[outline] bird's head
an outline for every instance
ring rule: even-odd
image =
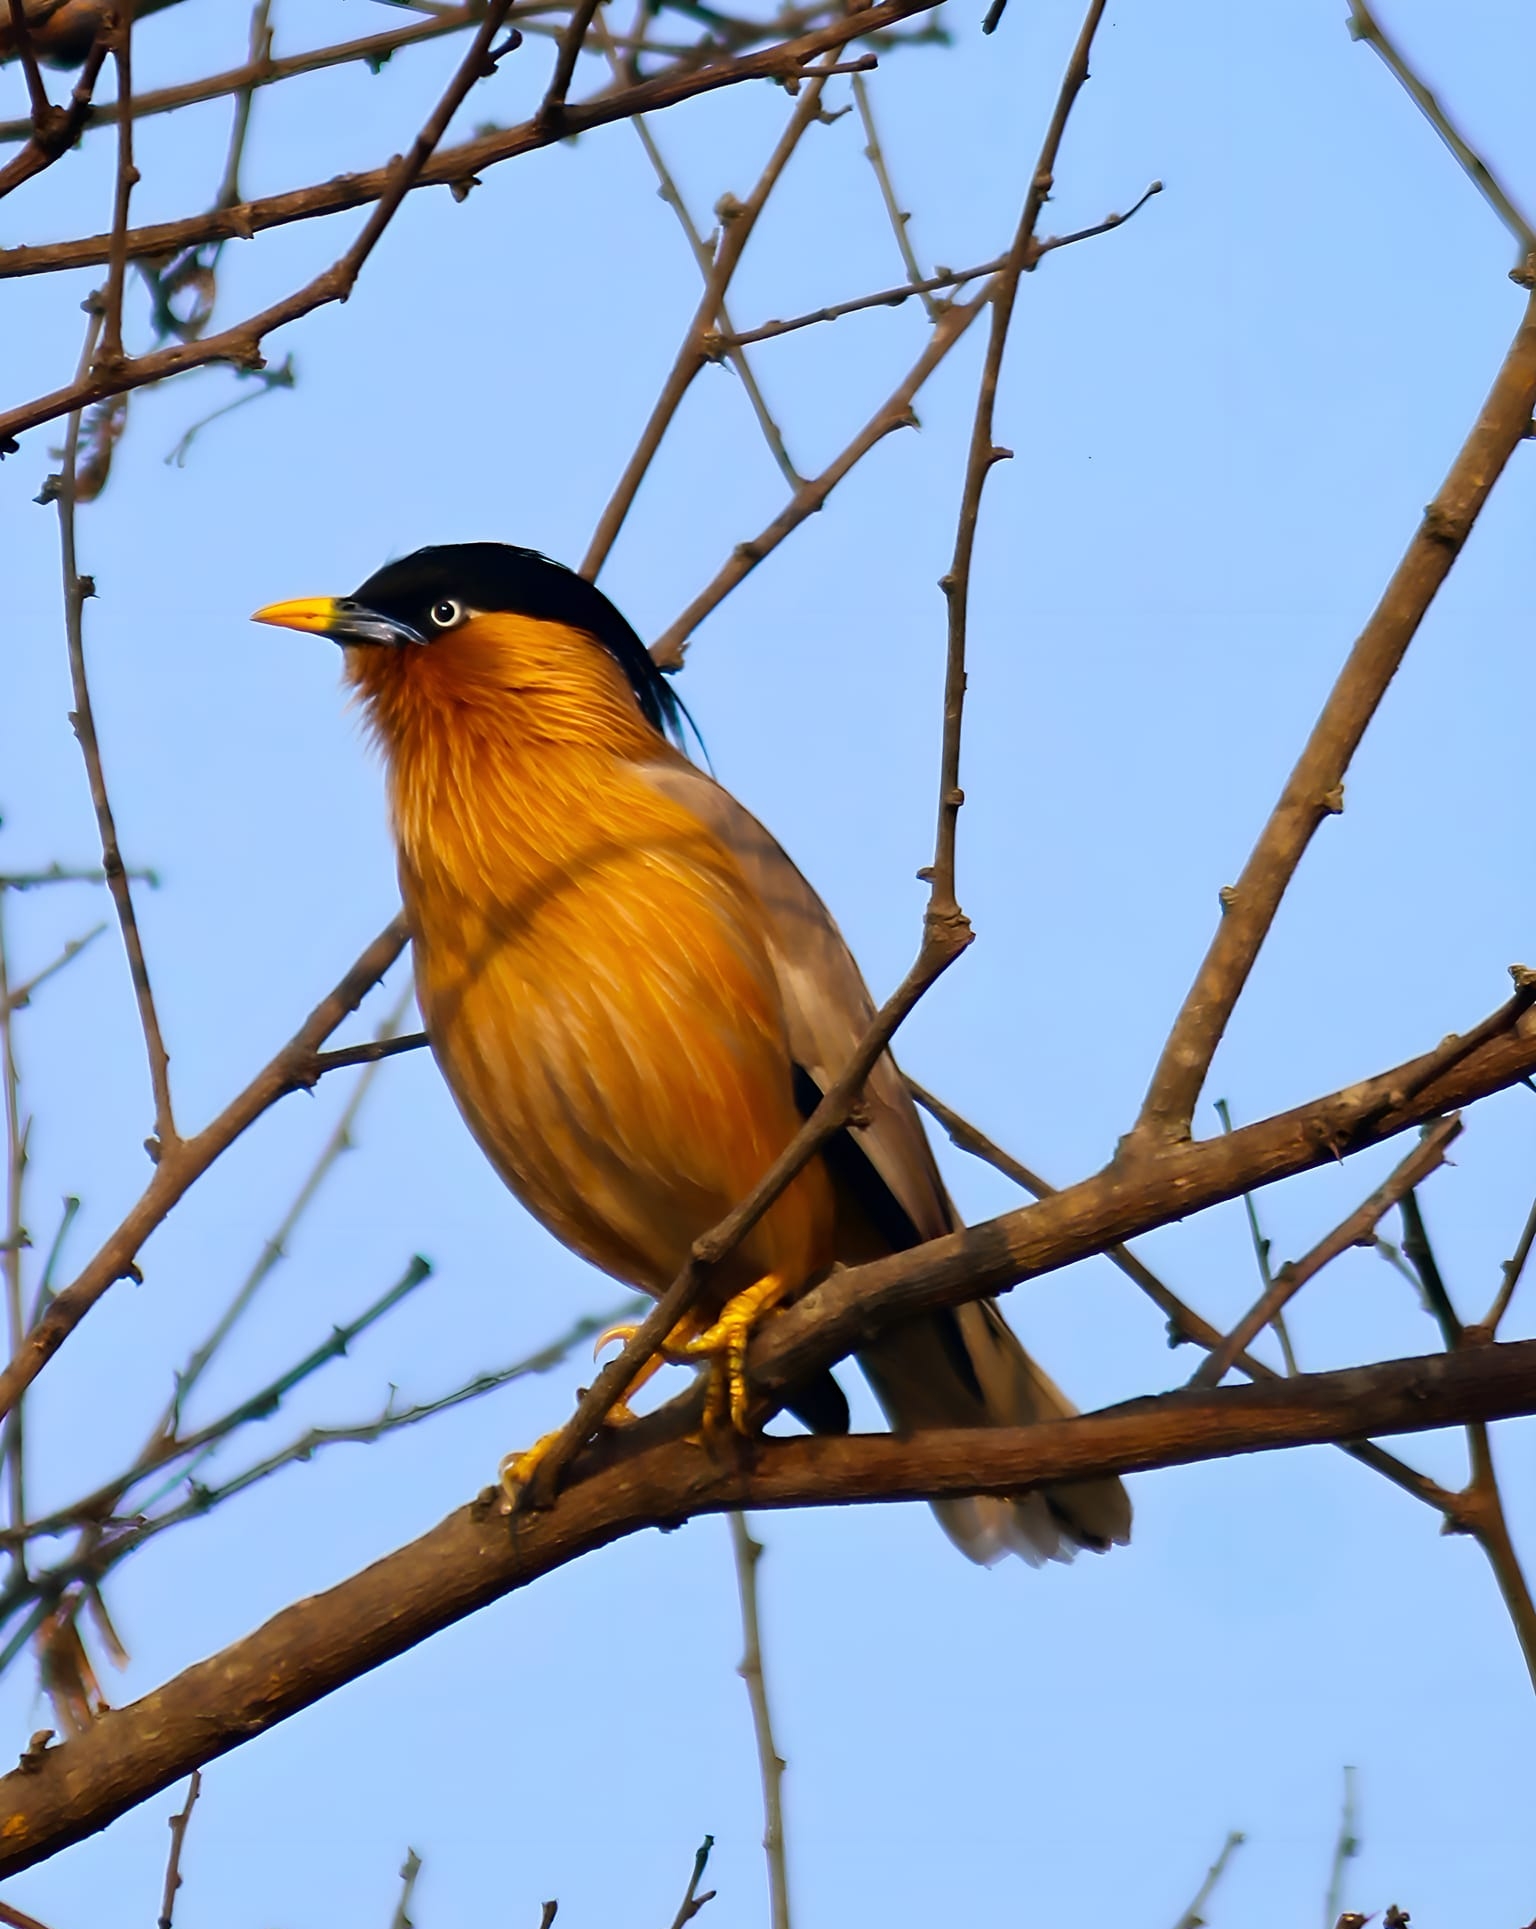
[[[681,704],[633,629],[603,593],[577,573],[529,549],[488,542],[427,547],[380,569],[348,597],[300,599],[257,610],[252,620],[327,636],[343,647],[346,671],[391,750],[422,720],[480,721],[547,739],[580,740],[646,730],[679,739]]]

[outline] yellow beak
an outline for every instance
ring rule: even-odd
[[[336,598],[314,597],[272,604],[254,612],[251,620],[280,627],[326,635],[331,634],[337,629],[339,613]]]

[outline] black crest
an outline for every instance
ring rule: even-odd
[[[402,621],[424,637],[432,635],[431,608],[450,598],[475,611],[510,613],[565,625],[591,635],[620,665],[646,718],[659,732],[681,742],[682,704],[632,627],[602,592],[575,572],[533,550],[499,543],[481,542],[426,547],[379,570],[358,588],[352,601]]]

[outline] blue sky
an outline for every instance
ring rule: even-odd
[[[1123,231],[1049,257],[1022,288],[976,568],[959,891],[980,938],[905,1028],[900,1054],[918,1077],[1058,1182],[1096,1168],[1127,1125],[1218,910],[1333,675],[1472,420],[1522,311],[1510,240],[1332,0],[1224,9],[1178,3],[1109,11],[1043,228],[1070,231],[1166,186]],[[1230,1827],[1248,1833],[1210,1919],[1257,1929],[1319,1921],[1345,1762],[1359,1766],[1363,1846],[1345,1900],[1498,1929],[1533,1912],[1531,1688],[1482,1555],[1379,1480],[1326,1449],[1141,1477],[1134,1547],[1066,1570],[970,1569],[917,1506],[761,1519],[767,1654],[784,1755],[797,1926],[1172,1922]],[[246,623],[259,603],[352,587],[387,557],[433,541],[496,536],[578,560],[698,299],[696,272],[629,128],[613,127],[494,170],[461,207],[437,190],[410,199],[350,300],[273,339],[299,383],[207,428],[182,468],[163,460],[190,422],[241,391],[220,371],[136,397],[109,491],[80,518],[94,693],[125,848],[165,881],[140,907],[184,1122],[211,1116],[386,919],[395,901],[378,772],[342,699],[329,646]],[[534,1923],[546,1895],[572,1925],[668,1922],[707,1831],[719,1926],[766,1922],[757,1787],[724,1522],[616,1546],[489,1610],[208,1769],[176,1921],[258,1929],[388,1922],[407,1845],[424,1856],[416,1924]],[[1530,460],[1520,452],[1435,606],[1277,923],[1208,1089],[1245,1121],[1396,1062],[1496,1005],[1511,961],[1534,962],[1528,798]],[[921,431],[893,436],[698,634],[681,686],[724,780],[772,827],[832,905],[879,995],[911,959],[930,849],[947,566],[982,331],[918,398]],[[199,1397],[203,1419],[294,1360],[426,1252],[435,1277],[247,1443],[253,1459],[307,1425],[360,1419],[516,1357],[616,1293],[524,1217],[477,1155],[428,1061],[407,1059],[378,1079],[346,1157]],[[335,1449],[154,1544],[107,1591],[133,1662],[107,1689],[120,1702],[432,1524],[570,1406],[581,1359],[382,1445]],[[140,1441],[182,1360],[270,1233],[348,1095],[342,1076],[249,1133],[72,1340],[29,1402],[34,1505],[54,1506],[115,1469]],[[920,259],[961,266],[1004,247],[1078,19],[1059,0],[1016,0],[991,40],[962,8],[951,46],[886,58],[871,91]],[[143,1185],[150,1102],[126,973],[109,937],[40,996],[18,1037],[35,1123],[28,1197],[40,1244],[66,1191],[84,1199],[67,1257],[81,1262]],[[93,826],[68,711],[45,429],[0,471],[10,623],[0,730],[0,869],[93,857]],[[661,630],[784,491],[731,374],[699,380],[601,579],[644,634]],[[748,250],[731,299],[742,326],[889,285],[902,273],[852,115],[810,135]],[[1536,202],[1535,14],[1511,0],[1382,0],[1385,20],[1518,196]],[[245,185],[260,194],[382,160],[403,146],[452,68],[451,44],[260,96]],[[1194,1367],[1135,1289],[1098,1261],[1020,1288],[1009,1316],[1084,1406],[1173,1385]],[[898,381],[924,339],[915,303],[763,344],[754,363],[802,470],[827,462]],[[1532,1193],[1536,1104],[1521,1090],[1479,1107],[1424,1207],[1464,1312],[1489,1300]],[[150,1920],[163,1872],[169,1794],[5,1891],[56,1929]],[[1435,1331],[1389,1268],[1357,1251],[1306,1291],[1293,1326],[1306,1367],[1430,1350]],[[752,183],[789,106],[767,85],[671,109],[652,125],[698,215]],[[1207,1317],[1228,1324],[1254,1295],[1247,1231],[1237,1204],[1143,1241],[1145,1254]],[[88,275],[7,284],[6,396],[53,388],[73,369]],[[136,220],[200,207],[219,179],[226,109],[142,124]],[[6,243],[107,226],[111,150],[98,137],[3,209]],[[355,216],[225,251],[220,316],[251,312],[338,254]],[[139,86],[231,65],[245,45],[238,9],[181,7],[136,36]],[[1309,1247],[1392,1163],[1391,1151],[1309,1176],[1260,1202],[1278,1259]],[[7,902],[17,976],[105,913],[82,888]],[[464,127],[529,113],[547,77],[548,43],[532,40],[464,110]],[[361,0],[276,7],[279,49],[387,27],[396,16]],[[1530,1423],[1496,1436],[1515,1535],[1536,1551]],[[998,1176],[945,1153],[968,1218],[1017,1202]],[[24,1668],[0,1685],[11,1746],[48,1721]],[[640,1718],[614,1725],[613,1685],[648,1681]],[[1458,1440],[1406,1450],[1459,1480]]]

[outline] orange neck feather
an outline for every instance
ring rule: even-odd
[[[510,615],[479,616],[424,647],[353,647],[345,651],[345,676],[359,694],[388,764],[391,803],[404,871],[471,893],[511,870],[533,875],[559,865],[634,805],[637,791],[656,796],[635,777],[634,766],[675,756],[641,713],[623,672],[604,648],[578,630]]]

